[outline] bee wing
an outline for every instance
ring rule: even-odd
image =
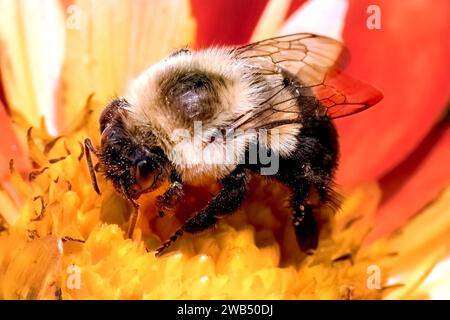
[[[273,38],[253,43],[233,50],[234,56],[238,59],[245,59],[250,67],[255,68],[258,74],[269,76],[277,75],[287,72],[298,78],[299,84],[292,100],[297,100],[297,98],[313,96],[321,103],[316,105],[322,110],[317,110],[333,119],[342,117],[357,113],[371,107],[383,98],[381,92],[367,84],[349,77],[339,71],[347,60],[347,52],[344,46],[335,39],[307,33],[301,33]],[[292,105],[286,101],[275,103],[269,100],[264,102],[269,105],[261,110],[267,114],[267,108],[271,108],[276,112],[283,112],[276,107],[284,103],[286,111],[292,112]],[[279,93],[284,89],[280,88]]]

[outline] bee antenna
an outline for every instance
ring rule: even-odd
[[[96,192],[96,193],[100,195],[100,191],[98,185],[96,177],[96,175],[91,156],[91,152],[96,155],[98,154],[92,144],[91,140],[87,137],[84,141],[86,155],[86,159],[88,166],[91,180],[93,187]]]

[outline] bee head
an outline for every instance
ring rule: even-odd
[[[159,187],[166,177],[167,165],[168,161],[162,149],[156,146],[154,136],[152,139],[152,133],[147,130],[144,135],[136,132],[130,133],[124,123],[129,120],[126,115],[126,111],[122,108],[126,101],[122,99],[113,101],[105,110],[100,118],[100,124],[102,135],[101,146],[99,152],[101,170],[106,178],[111,181],[118,192],[129,198],[136,199],[143,193],[149,192]]]

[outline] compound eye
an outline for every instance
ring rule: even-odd
[[[156,168],[152,162],[146,159],[144,160],[139,161],[136,167],[136,178],[137,182],[143,191],[144,190],[148,188],[153,184],[154,178],[154,172]]]

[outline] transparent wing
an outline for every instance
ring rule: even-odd
[[[297,76],[308,85],[319,84],[326,70],[337,67],[342,68],[348,58],[348,54],[344,46],[337,40],[327,37],[306,33],[300,33],[272,38],[246,45],[232,50],[236,58],[246,59],[251,62],[261,69],[261,74],[265,74],[269,75],[280,72],[280,68],[286,70]]]
[[[253,124],[256,120],[262,125],[272,126],[278,115],[295,112],[295,105],[299,98],[315,98],[317,111],[326,115],[330,118],[339,118],[360,112],[372,106],[382,99],[382,94],[377,90],[369,85],[349,77],[339,71],[347,61],[348,53],[341,43],[332,38],[306,33],[300,33],[268,39],[237,48],[232,52],[237,59],[245,59],[247,65],[255,69],[257,73],[268,77],[285,73],[292,75],[298,80],[296,91],[290,101],[276,101],[276,94],[267,100],[257,114],[245,115],[246,120],[252,119]],[[237,119],[237,127],[242,125],[247,121],[244,119]],[[280,85],[279,89],[275,90],[277,95],[287,88]],[[282,122],[290,122],[286,120]]]

